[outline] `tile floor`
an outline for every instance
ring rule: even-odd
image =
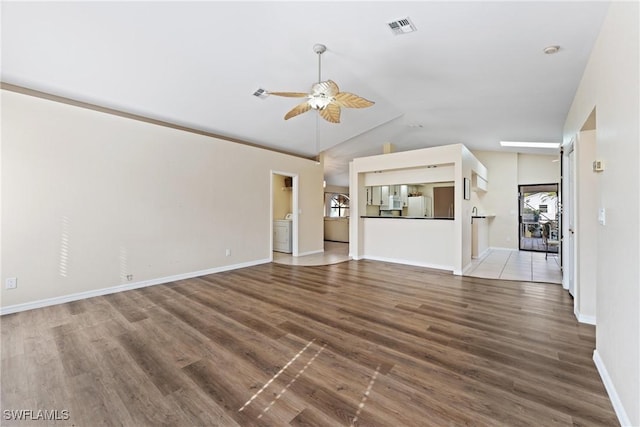
[[[469,276],[485,278],[524,281],[544,282],[562,284],[562,277],[557,254],[549,254],[545,261],[545,253],[513,250],[504,250],[494,249],[488,251],[484,257],[472,260],[472,266],[465,275]],[[324,252],[300,257],[294,257],[290,254],[273,252],[273,263],[289,265],[312,266],[333,264],[350,260],[348,243],[342,243],[325,241]]]
[[[492,249],[482,258],[472,260],[472,267],[464,274],[468,276],[497,279],[524,281],[544,282],[562,284],[562,275],[557,254],[549,254],[545,261],[545,253],[513,250],[506,250]]]
[[[290,265],[311,266],[335,264],[341,262],[347,261],[352,258],[349,255],[349,243],[344,243],[325,241],[324,244],[324,252],[320,253],[298,257],[294,257],[290,254],[277,252],[273,252],[273,263]]]

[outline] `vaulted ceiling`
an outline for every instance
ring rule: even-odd
[[[499,140],[560,142],[562,127],[609,3],[588,1],[438,2],[355,1],[351,2],[212,2],[2,2],[2,81],[8,83],[181,125],[308,157],[323,154],[327,183],[346,186],[349,160],[382,152],[383,143],[393,143],[397,151],[461,142],[471,149],[500,150]],[[263,99],[252,95],[257,90],[307,92],[318,77],[318,61],[312,46],[320,42],[329,48],[322,58],[322,78],[334,80],[341,88],[376,102],[367,109],[343,109],[340,125],[323,121],[314,110],[285,121],[282,117],[301,100],[269,96]],[[387,23],[408,17],[417,31],[396,35]],[[542,50],[549,45],[561,46],[557,54],[547,55]]]

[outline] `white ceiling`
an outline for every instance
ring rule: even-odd
[[[306,2],[2,2],[2,81],[66,97],[243,140],[311,158],[324,151],[326,180],[329,184],[346,185],[349,159],[381,153],[383,144],[391,141],[398,151],[461,142],[471,149],[500,150],[499,140],[562,141],[562,127],[609,3],[592,1],[550,2],[451,2]],[[271,96],[261,100],[251,94],[257,89],[306,92],[317,79],[317,56],[311,47],[318,42],[329,47],[323,58],[323,79],[334,79],[343,91],[355,93],[377,103],[368,109],[343,109],[342,124],[330,124],[318,118],[315,110],[284,122],[283,117],[300,100]],[[386,23],[409,16],[418,31],[395,36]],[[561,45],[557,55],[544,55],[544,46]]]

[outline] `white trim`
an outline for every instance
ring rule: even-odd
[[[455,274],[453,266],[447,266],[428,263],[417,262],[409,261],[402,259],[389,258],[366,255],[358,259],[364,259],[376,261],[395,263],[399,264],[415,266],[435,269],[449,271]]]
[[[594,316],[584,315],[580,313],[578,309],[574,307],[574,314],[579,322],[592,325],[596,325],[596,317]]]
[[[462,274],[460,275],[464,275],[466,274],[475,267],[474,263],[472,262],[471,262],[465,266],[462,271]],[[455,272],[454,273],[455,275]]]
[[[320,253],[324,253],[324,249],[320,249],[320,250],[304,252],[305,253],[300,253],[296,256],[300,257],[303,256],[312,255]]]
[[[210,274],[258,265],[271,262],[268,258],[252,261],[237,264],[224,266],[203,270],[159,278],[142,281],[82,292],[34,301],[26,303],[12,305],[0,308],[0,315],[10,314],[69,302],[109,294],[177,281]]]
[[[476,256],[472,256],[471,259],[474,260],[480,260],[487,256],[493,248],[487,247],[482,253]]]
[[[509,251],[513,252],[517,252],[520,250],[515,248],[499,247],[491,247],[488,249],[494,250]]]
[[[489,254],[491,249],[488,246],[482,253],[478,255],[475,259],[483,259]]]
[[[621,426],[633,426],[627,414],[617,393],[614,385],[604,363],[599,354],[598,350],[596,349],[593,354],[593,358],[595,365],[602,380],[608,395]]]

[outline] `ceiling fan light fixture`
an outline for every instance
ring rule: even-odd
[[[285,121],[313,109],[317,111],[322,118],[331,123],[340,123],[341,108],[365,108],[374,105],[374,102],[368,100],[357,95],[347,92],[341,92],[337,84],[331,80],[322,81],[321,64],[321,56],[327,49],[325,45],[317,44],[312,47],[314,51],[318,56],[318,82],[313,85],[309,93],[295,92],[265,92],[269,95],[296,98],[306,98],[306,100],[292,108],[284,117]]]
[[[325,109],[332,101],[332,98],[329,98],[325,96],[319,95],[312,95],[308,101],[308,102],[312,109],[321,110]]]

